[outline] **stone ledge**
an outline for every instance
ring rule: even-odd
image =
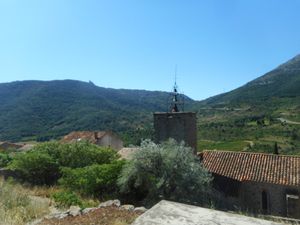
[[[241,215],[204,208],[173,202],[163,200],[154,206],[135,220],[135,222],[131,225],[213,225],[217,224],[224,225],[278,225],[283,223],[278,223],[270,221],[249,217]]]

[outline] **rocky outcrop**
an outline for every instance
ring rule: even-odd
[[[142,206],[143,207],[135,207],[133,211],[136,212],[142,212],[143,213],[147,211],[147,209],[146,208]]]
[[[120,207],[121,205],[120,201],[117,199],[115,200],[109,200],[105,202],[99,204],[98,208],[107,207],[113,206]]]
[[[93,211],[97,209],[98,208],[86,208],[82,210],[82,213],[83,215]]]
[[[71,206],[69,209],[69,215],[74,216],[82,215],[81,214],[81,208],[78,206]]]
[[[121,209],[129,211],[134,211],[135,208],[134,205],[132,205],[126,204],[128,205],[123,205],[119,208]]]
[[[114,200],[110,200],[100,203],[98,207],[88,208],[82,209],[78,206],[71,206],[68,210],[62,211],[54,207],[51,209],[51,213],[49,215],[45,216],[45,219],[53,219],[51,218],[59,219],[63,219],[69,216],[73,216],[73,217],[87,214],[100,208],[111,207],[117,208],[120,210],[126,210],[132,212],[139,212],[143,213],[147,211],[148,210],[144,207],[136,207],[133,205],[126,204],[122,205],[121,204],[120,200],[116,199]],[[42,219],[40,219],[33,222],[29,223],[30,225],[35,224],[33,225],[38,225],[41,220]]]

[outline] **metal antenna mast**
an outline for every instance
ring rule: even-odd
[[[175,85],[177,88],[177,63],[175,66]]]
[[[172,101],[170,109],[171,112],[178,112],[180,111],[179,106],[182,105],[182,109],[180,110],[183,110],[183,102],[180,102],[179,97],[180,99],[180,94],[178,93],[177,78],[177,65],[176,63],[175,70],[175,81],[173,89],[172,97]]]

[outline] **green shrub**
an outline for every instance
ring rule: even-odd
[[[9,168],[16,170],[24,181],[27,181],[33,184],[54,184],[60,176],[59,168],[63,167],[72,168],[81,168],[93,165],[109,164],[114,161],[119,157],[115,151],[109,148],[105,148],[94,145],[87,142],[79,142],[71,144],[63,144],[56,142],[46,142],[48,143],[43,143],[36,146],[30,151],[22,154],[21,153],[17,154],[10,164]],[[107,166],[103,166],[104,170]],[[0,164],[1,162],[1,155],[0,157]]]
[[[109,148],[103,147],[98,146],[85,141],[81,141],[76,143],[68,144],[63,144],[56,142],[49,142],[40,144],[36,146],[33,150],[34,151],[44,152],[48,154],[62,167],[79,168],[95,164],[106,164],[110,163],[118,158],[117,153],[113,150]]]
[[[48,185],[56,182],[59,176],[59,169],[58,164],[54,161],[52,157],[45,153],[34,151],[29,152],[17,154],[11,163],[8,167],[18,172],[22,179],[33,184],[46,184]]]
[[[73,205],[77,205],[81,207],[83,206],[83,204],[81,200],[77,195],[77,194],[71,191],[60,191],[55,193],[51,196],[54,200],[56,204],[56,206],[63,208],[65,208],[69,207]]]
[[[0,153],[0,168],[6,167],[12,159],[13,158],[9,156],[9,154],[4,153]]]
[[[126,161],[115,161],[110,164],[94,165],[81,168],[71,169],[73,168],[62,168],[62,177],[59,181],[59,183],[66,187],[79,191],[81,193],[90,195],[101,196],[108,194],[114,194],[117,190],[117,180],[119,175],[122,168]]]
[[[121,173],[118,183],[123,193],[130,194],[134,193],[136,198],[145,198],[145,203],[154,203],[162,198],[184,202],[198,203],[202,203],[207,200],[208,195],[210,188],[210,183],[212,179],[211,175],[203,168],[198,159],[193,153],[192,149],[188,147],[185,147],[183,143],[179,144],[173,140],[169,140],[168,142],[158,145],[148,140],[142,142],[141,148],[133,157],[132,161],[125,166]]]

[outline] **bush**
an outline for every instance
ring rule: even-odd
[[[67,144],[63,144],[56,142],[51,142],[43,143],[38,145],[34,148],[32,150],[46,153],[50,155],[60,166],[65,167],[75,168],[79,168],[95,164],[106,164],[110,163],[118,158],[117,153],[113,150],[109,148],[97,146],[86,141],[75,142],[77,143]]]
[[[43,143],[36,146],[30,151],[23,154],[17,154],[10,164],[9,168],[18,172],[23,180],[35,184],[52,184],[56,182],[60,176],[60,168],[64,167],[73,168],[81,168],[97,164],[99,165],[104,164],[109,164],[116,160],[119,156],[114,150],[97,146],[86,142],[79,142],[71,144],[63,144],[56,142],[49,142],[47,143]],[[1,155],[0,157],[0,164],[1,162]]]
[[[122,168],[125,163],[124,161],[114,161],[113,163],[109,164],[86,166],[88,167],[74,169],[70,168],[62,168],[62,177],[59,181],[59,183],[66,187],[79,191],[81,193],[90,195],[90,194],[98,196],[102,196],[106,194],[114,194],[117,190],[117,180],[119,175]]]
[[[56,206],[64,208],[67,208],[73,205],[77,205],[81,207],[83,206],[83,204],[79,197],[73,192],[71,191],[60,191],[55,193],[51,196],[54,200],[56,204]]]
[[[4,153],[0,153],[0,168],[6,167],[12,159],[9,155],[9,154]]]
[[[30,152],[16,155],[14,159],[8,167],[18,172],[22,179],[29,182],[33,184],[48,184],[46,185],[52,184],[56,182],[59,176],[59,168],[58,164],[54,161],[52,157],[45,153],[34,151]]]
[[[211,175],[203,168],[198,159],[193,153],[192,149],[188,147],[185,147],[183,143],[178,144],[173,140],[169,140],[168,142],[158,145],[148,140],[142,142],[141,149],[134,156],[131,162],[126,165],[122,171],[118,183],[121,189],[121,192],[128,194],[135,193],[137,198],[145,198],[146,203],[153,203],[162,198],[165,199],[173,200],[190,203],[204,203],[205,200],[210,189],[210,183],[212,179]]]

